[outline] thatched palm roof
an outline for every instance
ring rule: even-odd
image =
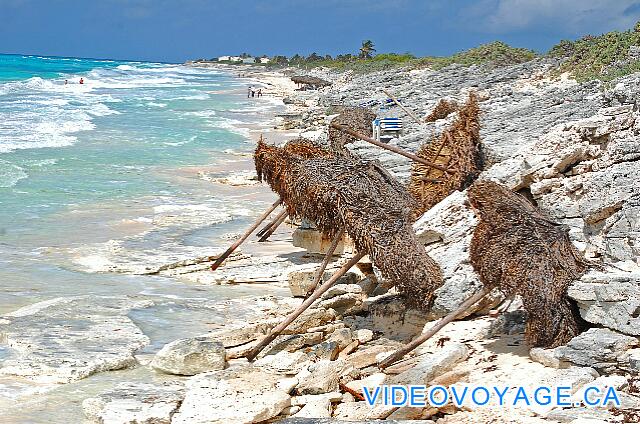
[[[310,85],[319,88],[328,86],[332,85],[332,83],[323,79],[317,77],[311,76],[296,75],[291,77],[292,81],[297,84]]]
[[[360,107],[343,107],[340,114],[333,119],[331,123],[335,123],[346,126],[359,133],[368,136],[372,136],[372,121],[376,118],[376,114],[369,109]],[[350,135],[333,127],[329,126],[329,143],[333,149],[344,154],[349,154],[344,146],[357,140],[357,139]]]
[[[441,99],[436,105],[432,112],[425,118],[425,122],[433,122],[439,119],[444,119],[459,108],[457,104],[454,100]]]
[[[497,287],[507,295],[520,295],[528,315],[525,336],[531,346],[555,347],[565,343],[580,332],[581,320],[574,305],[566,296],[566,291],[571,282],[578,278],[586,271],[588,264],[569,239],[567,229],[553,222],[525,198],[513,192],[506,187],[492,181],[478,181],[468,189],[468,198],[480,221],[474,232],[470,248],[471,263],[485,286],[491,288]]]
[[[279,194],[291,217],[310,219],[325,234],[331,236],[343,228],[354,241],[357,250],[369,254],[372,261],[381,271],[383,276],[407,297],[408,303],[424,308],[430,306],[434,290],[442,285],[442,273],[437,263],[428,256],[424,248],[418,241],[412,227],[412,212],[415,207],[415,202],[408,192],[376,162],[364,162],[355,157],[343,156],[318,147],[310,147],[313,142],[297,140],[281,148],[268,145],[261,140],[258,144],[254,157],[259,179],[265,181]],[[299,154],[300,145],[304,146],[303,153]]]
[[[431,208],[454,191],[464,189],[473,182],[481,171],[483,166],[479,129],[479,109],[476,95],[471,93],[467,102],[458,112],[458,116],[449,128],[442,133],[439,139],[423,144],[416,155],[430,162],[449,168],[447,173],[419,163],[414,163],[408,188],[411,193],[421,206],[415,211],[418,216]]]

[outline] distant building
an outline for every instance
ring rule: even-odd
[[[271,60],[271,59],[267,57],[263,57],[259,59],[261,64],[262,63],[265,64],[270,62]]]
[[[217,61],[231,61],[231,56],[221,56],[217,58]]]
[[[241,60],[245,64],[254,64],[256,62],[255,58],[251,57],[247,57]]]
[[[239,56],[231,56],[229,60],[233,62],[242,62],[243,60],[243,58]]]

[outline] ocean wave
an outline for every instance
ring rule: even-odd
[[[208,94],[197,94],[193,95],[189,95],[176,97],[169,98],[168,100],[207,100],[210,98]]]
[[[228,131],[242,136],[249,140],[250,136],[252,130],[246,126],[249,123],[238,120],[227,118],[220,118],[219,120],[211,121],[207,123],[208,126],[216,128],[223,129]]]
[[[19,181],[28,177],[28,175],[23,168],[4,160],[0,160],[0,188],[7,188],[15,186]]]

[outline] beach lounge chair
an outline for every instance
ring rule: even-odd
[[[402,130],[402,122],[401,118],[380,118],[372,121],[373,138],[379,141],[387,141],[398,136]]]

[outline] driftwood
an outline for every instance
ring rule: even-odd
[[[277,207],[281,202],[280,198],[271,205],[256,221],[239,239],[235,242],[221,255],[218,258],[211,267],[211,270],[214,271],[223,263],[225,259],[239,247],[259,226]]]
[[[468,190],[469,201],[480,221],[474,232],[470,247],[471,263],[486,288],[498,287],[506,296],[520,295],[527,314],[525,337],[529,345],[553,348],[565,343],[581,331],[582,322],[574,304],[566,296],[567,289],[571,282],[579,278],[587,269],[589,264],[570,241],[567,229],[551,220],[524,197],[497,183],[489,181],[477,181]]]
[[[370,255],[372,261],[380,270],[383,276],[405,296],[409,304],[426,309],[430,306],[434,290],[442,284],[442,273],[437,263],[427,255],[423,245],[419,243],[412,227],[413,214],[416,204],[405,188],[376,162],[364,162],[352,157],[334,156],[327,150],[310,160],[293,153],[287,145],[283,148],[270,146],[260,141],[254,156],[259,179],[268,182],[272,189],[281,196],[289,215],[294,218],[304,218],[314,223],[323,234],[332,237],[343,228],[354,242],[356,250]]]
[[[246,356],[249,361],[253,361],[261,351],[273,341],[279,335],[298,317],[312,304],[334,285],[335,285],[339,278],[343,276],[347,272],[361,259],[366,255],[363,253],[358,253],[353,257],[337,271],[332,276],[329,280],[322,285],[295,310],[281,323],[272,329],[270,333],[261,340]]]
[[[483,166],[479,129],[479,111],[476,94],[471,93],[467,102],[460,110],[457,118],[450,127],[443,132],[439,139],[422,145],[417,154],[422,160],[439,165],[439,168],[431,165],[425,166],[424,162],[416,161],[413,167],[408,189],[420,205],[416,213],[418,217],[456,190],[462,190],[469,186],[477,177],[482,170]],[[448,169],[446,175],[441,169]]]

